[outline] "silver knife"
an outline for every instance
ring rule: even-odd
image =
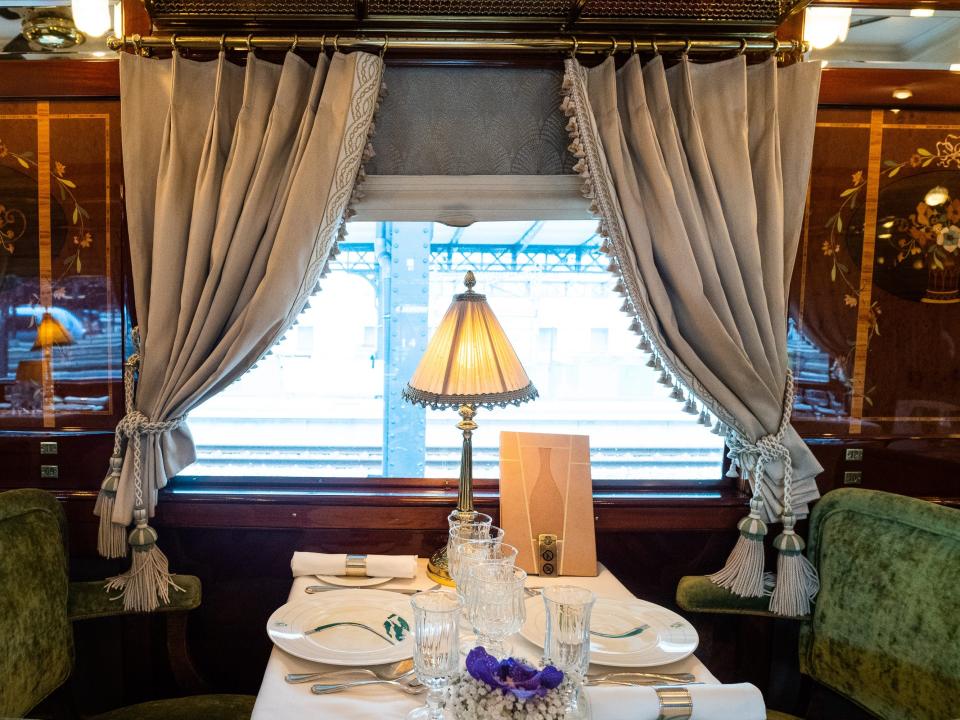
[[[402,588],[398,589],[373,587],[364,589],[381,589],[389,592],[393,592],[406,595],[412,595],[431,590],[437,589],[441,586],[438,583],[433,586],[425,589]],[[346,587],[338,586],[310,585],[305,588],[305,592],[309,594],[321,593],[329,591],[351,589]]]

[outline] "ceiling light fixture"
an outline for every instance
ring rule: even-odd
[[[932,17],[935,13],[935,9],[931,8],[922,7],[920,8],[915,8],[911,9],[909,13],[911,17]]]
[[[111,13],[108,0],[71,0],[71,10],[74,22],[78,30],[88,37],[99,37],[105,34],[112,26]]]
[[[913,93],[910,89],[906,88],[896,88],[892,93],[892,97],[899,100],[905,100],[913,97]]]
[[[38,14],[23,19],[21,32],[32,50],[42,52],[67,49],[83,43],[85,38],[83,34],[79,32],[74,23],[70,18],[52,14]]]
[[[804,33],[804,39],[815,49],[824,49],[838,42],[842,42],[846,39],[850,24],[851,8],[847,7],[809,7],[805,10]]]

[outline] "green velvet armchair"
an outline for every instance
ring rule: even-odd
[[[899,495],[860,489],[840,489],[823,496],[811,513],[807,555],[819,571],[821,586],[811,616],[800,619],[800,672],[883,720],[949,720],[960,717],[960,511]],[[687,611],[772,616],[766,609],[766,599],[742,599],[714,585],[705,577],[684,577],[677,588],[677,603]],[[785,720],[794,716],[768,711],[768,719]]]
[[[62,509],[50,493],[39,490],[25,489],[0,492],[0,717],[22,717],[63,684],[71,673],[73,662],[73,644],[72,621],[124,614],[122,605],[111,601],[103,589],[103,583],[69,583],[67,569],[65,519]],[[205,695],[145,703],[112,711],[99,716],[97,720],[200,720],[237,720],[250,717],[254,697],[234,695]],[[200,602],[200,581],[194,576],[175,576],[175,582],[186,591],[171,593],[171,604],[163,610],[185,611],[197,607]]]

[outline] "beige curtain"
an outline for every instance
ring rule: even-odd
[[[159,491],[171,477],[196,459],[191,435],[182,420],[186,413],[246,372],[286,331],[303,308],[335,249],[363,163],[371,154],[369,141],[384,68],[379,57],[364,53],[321,55],[315,68],[291,52],[279,66],[248,55],[245,68],[227,61],[223,53],[213,62],[121,56],[121,103],[126,203],[139,348],[127,366],[127,385],[137,384],[118,432],[115,454],[97,506],[101,524],[100,551],[108,557],[124,556],[129,525],[134,568],[110,582],[113,588],[123,590],[127,607],[150,610],[169,595],[165,560],[156,548],[156,534],[149,526]]]
[[[819,79],[819,63],[800,64],[778,69],[774,59],[748,66],[745,56],[710,64],[693,64],[686,57],[667,70],[659,56],[643,67],[635,55],[617,72],[612,58],[589,71],[570,59],[566,63],[564,108],[570,118],[571,147],[601,223],[628,312],[665,385],[673,385],[672,395],[708,424],[710,412],[719,419],[716,431],[726,435],[733,464],[755,487],[750,516],[741,523],[741,539],[727,567],[714,580],[742,595],[757,596],[770,593],[771,578],[764,575],[762,539],[768,522],[780,517],[785,529],[774,543],[781,551],[780,578],[770,607],[785,614],[802,614],[816,590],[816,577],[799,552],[803,544],[793,531],[794,518],[807,514],[807,504],[818,497],[815,477],[823,469],[789,423],[793,387],[786,349],[786,304],[802,219],[811,157]]]

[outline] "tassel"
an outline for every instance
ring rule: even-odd
[[[621,295],[622,296],[626,296],[626,289],[624,283],[622,279],[618,279],[613,289],[613,292]]]
[[[719,419],[717,419],[716,423],[711,431],[712,434],[719,435],[725,435],[723,425]]]
[[[741,597],[762,597],[770,592],[765,591],[764,568],[764,554],[763,541],[768,529],[761,518],[762,499],[754,496],[750,502],[750,514],[737,524],[740,536],[723,569],[709,576],[711,581]]]
[[[640,322],[635,316],[629,326],[628,330],[634,333],[642,333],[642,327]]]
[[[126,530],[125,526],[112,522],[115,500],[123,462],[123,458],[115,455],[110,458],[110,470],[102,484],[95,506],[94,513],[99,516],[98,545],[98,552],[103,557],[111,559],[125,557],[127,553],[126,537]]]
[[[699,412],[694,401],[692,397],[689,397],[684,407],[683,411],[687,414],[694,415],[698,415]]]
[[[651,355],[651,356],[646,363],[646,366],[655,369],[657,364],[657,360],[655,356]]]
[[[135,510],[136,526],[129,536],[129,541],[132,551],[132,564],[130,570],[120,575],[109,578],[106,585],[107,590],[120,590],[125,610],[137,612],[149,612],[158,608],[160,604],[169,604],[169,592],[170,586],[181,592],[185,591],[172,581],[167,558],[157,545],[157,532],[147,524],[145,509]]]
[[[783,530],[775,539],[773,545],[778,551],[777,578],[769,606],[770,611],[779,615],[795,617],[810,614],[811,603],[817,594],[820,586],[816,570],[803,553],[805,542],[794,531],[795,518],[792,513],[785,513],[782,518]]]
[[[645,335],[641,340],[637,347],[640,350],[644,352],[652,352],[652,347],[650,342]]]
[[[659,370],[664,368],[663,367],[663,366],[659,356],[655,356],[655,363],[654,368]]]

